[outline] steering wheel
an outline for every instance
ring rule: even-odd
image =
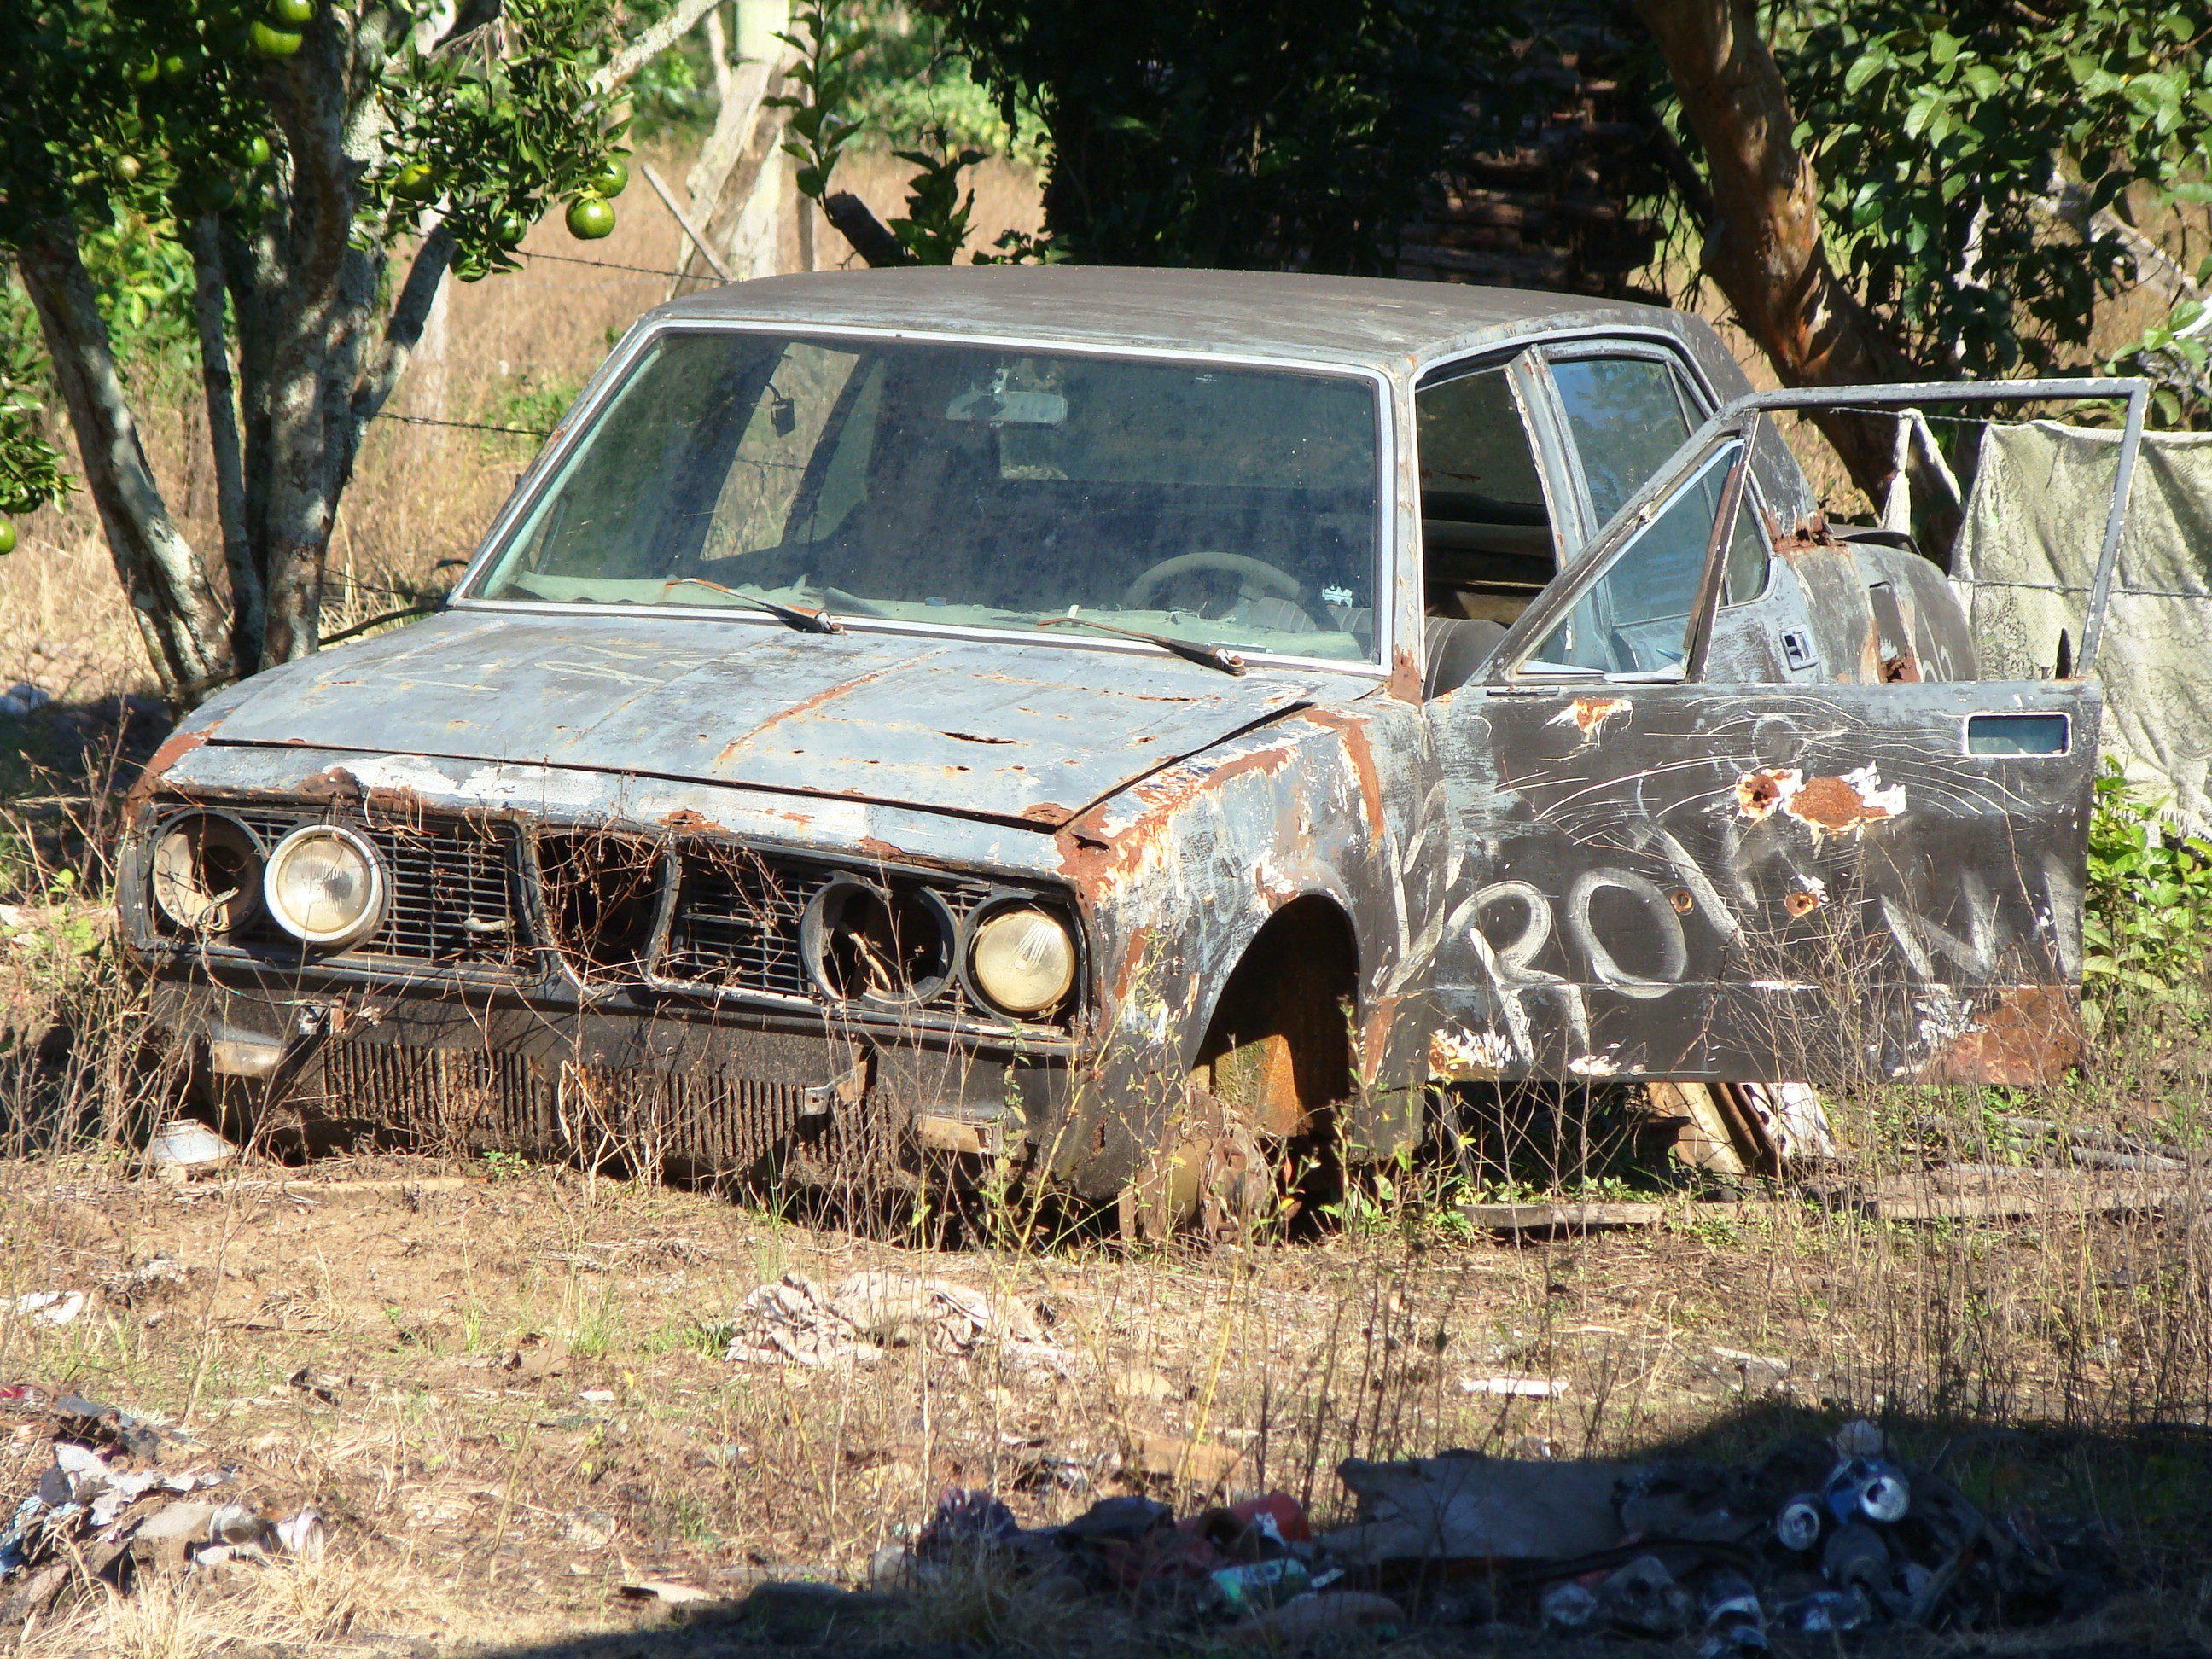
[[[1293,604],[1303,597],[1303,585],[1287,573],[1255,557],[1221,550],[1201,550],[1160,560],[1139,574],[1125,589],[1121,603],[1127,609],[1146,609],[1158,589],[1188,574],[1201,573],[1236,575]]]

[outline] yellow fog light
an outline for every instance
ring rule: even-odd
[[[264,898],[270,914],[283,927],[308,945],[328,948],[350,945],[373,933],[384,916],[386,885],[381,866],[371,847],[353,831],[334,825],[303,825],[283,837],[269,857],[264,883]]]
[[[976,989],[999,1009],[1018,1017],[1044,1013],[1063,1000],[1073,986],[1077,965],[1076,944],[1066,925],[1045,911],[1024,906],[1000,910],[989,915],[976,927],[970,947],[969,970]]]

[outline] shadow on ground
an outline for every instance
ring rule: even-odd
[[[2095,1431],[1893,1419],[1887,1425],[1899,1455],[1916,1470],[1935,1469],[1987,1515],[2017,1517],[2026,1534],[2042,1540],[2074,1580],[2058,1602],[1929,1631],[1890,1626],[1848,1636],[1773,1633],[1771,1650],[1784,1655],[2031,1654],[2057,1659],[2126,1653],[2161,1658],[2212,1654],[2204,1617],[2212,1596],[2212,1531],[2203,1518],[2212,1488],[2212,1434],[2196,1425],[2154,1425]],[[1195,1612],[1188,1595],[1079,1594],[1068,1583],[1037,1589],[990,1568],[915,1592],[844,1594],[828,1585],[763,1583],[732,1600],[652,1614],[636,1629],[495,1650],[501,1659],[705,1659],[705,1656],[811,1652],[855,1659],[956,1659],[956,1656],[1074,1654],[1117,1659],[1138,1654],[1304,1650],[1317,1643],[1237,1637],[1229,1620]],[[1699,1631],[1660,1641],[1619,1633],[1547,1632],[1535,1607],[1540,1576],[1476,1572],[1382,1584],[1408,1612],[1403,1631],[1338,1635],[1330,1650],[1406,1655],[1635,1656],[1700,1652]],[[1639,1464],[1699,1464],[1743,1472],[1796,1455],[1822,1457],[1838,1419],[1784,1404],[1747,1408],[1686,1437],[1654,1446]],[[1736,1559],[1765,1589],[1781,1556],[1768,1545]],[[1705,1567],[1682,1573],[1693,1586]]]

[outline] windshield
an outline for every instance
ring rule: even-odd
[[[1348,659],[1372,657],[1380,470],[1376,392],[1371,383],[1343,376],[1036,352],[1028,349],[805,337],[726,331],[665,333],[649,347],[495,554],[477,595],[489,599],[750,611],[748,597],[823,609],[838,617],[1019,629],[1064,615],[1248,651]]]

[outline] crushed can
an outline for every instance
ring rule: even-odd
[[[1305,1563],[1294,1555],[1285,1556],[1223,1568],[1208,1576],[1216,1599],[1224,1612],[1237,1615],[1268,1609],[1308,1590],[1310,1580]]]
[[[1765,1614],[1756,1590],[1748,1581],[1734,1573],[1723,1572],[1710,1580],[1704,1589],[1703,1609],[1707,1635],[1700,1648],[1701,1659],[1726,1659],[1726,1656],[1768,1651]]]
[[[1819,1496],[1805,1492],[1787,1499],[1777,1514],[1774,1527],[1776,1539],[1784,1548],[1796,1553],[1808,1553],[1819,1544],[1825,1525],[1825,1512]]]
[[[1822,1553],[1822,1571],[1831,1584],[1838,1589],[1856,1589],[1868,1596],[1878,1595],[1891,1580],[1892,1559],[1888,1547],[1880,1530],[1863,1521],[1844,1525],[1829,1534]]]
[[[1902,1473],[1885,1462],[1856,1458],[1840,1462],[1830,1477],[1824,1495],[1831,1516],[1840,1527],[1862,1520],[1890,1526],[1903,1519],[1911,1509],[1911,1487]]]

